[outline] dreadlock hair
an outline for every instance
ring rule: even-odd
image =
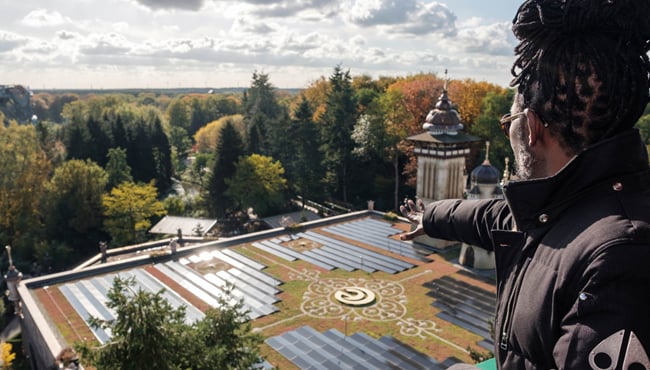
[[[518,93],[522,95],[524,107],[530,107],[548,124],[552,134],[560,139],[568,154],[575,154],[594,143],[633,127],[650,99],[650,62],[647,54],[650,49],[650,0],[526,0],[520,7],[513,21],[513,32],[520,42],[515,49],[516,59],[511,71],[514,77],[510,86],[517,86]]]

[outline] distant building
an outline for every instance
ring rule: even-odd
[[[183,236],[189,236],[202,237],[211,233],[217,224],[217,219],[208,219],[187,217],[173,216],[167,215],[149,230],[149,233],[155,234],[172,235],[177,235],[180,239]]]

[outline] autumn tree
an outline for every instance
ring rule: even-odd
[[[4,370],[8,370],[12,369],[12,364],[16,357],[15,352],[12,352],[12,344],[4,341],[0,342],[0,368]]]
[[[478,82],[471,79],[465,79],[463,80],[453,80],[449,82],[448,89],[449,97],[457,108],[459,113],[467,131],[476,121],[482,110],[482,102],[489,93],[500,94],[506,94],[506,89],[502,87],[483,81]]]
[[[286,180],[284,177],[284,169],[279,161],[275,161],[270,157],[254,154],[246,157],[241,157],[237,163],[235,173],[233,177],[225,180],[228,187],[226,195],[233,199],[237,208],[242,209],[252,208],[257,215],[262,216],[268,216],[274,211],[278,211],[284,206],[285,200]]]
[[[306,89],[302,90],[302,95],[309,101],[313,111],[313,120],[319,123],[326,109],[327,97],[330,91],[331,87],[329,80],[326,77],[322,76],[320,78],[311,82]],[[296,99],[295,105],[299,105],[300,101]],[[295,106],[292,110],[295,111]]]
[[[139,242],[144,240],[146,231],[151,227],[151,221],[153,217],[158,217],[164,215],[165,210],[163,204],[157,200],[157,191],[153,182],[146,184],[137,184],[130,182],[124,182],[103,196],[102,201],[105,219],[104,226],[111,236],[113,245],[122,245]]]
[[[6,126],[0,124],[0,189],[0,241],[1,245],[12,245],[16,251],[16,259],[30,259],[34,252],[35,239],[39,237],[40,220],[38,211],[44,185],[47,180],[50,164],[44,152],[40,146],[35,127],[30,125],[18,125],[14,122]]]
[[[199,129],[194,136],[194,140],[196,143],[197,150],[201,153],[214,153],[217,147],[221,131],[228,121],[238,131],[241,137],[245,136],[244,117],[241,115],[228,115],[211,122]]]

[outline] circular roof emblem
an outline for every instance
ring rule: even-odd
[[[349,286],[340,289],[334,293],[334,298],[341,303],[346,305],[353,306],[364,306],[375,302],[376,298],[375,293],[368,289],[361,287],[353,286]]]

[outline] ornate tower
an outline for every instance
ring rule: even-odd
[[[466,185],[466,163],[471,147],[482,140],[478,137],[466,134],[462,131],[464,126],[458,113],[454,108],[448,96],[448,86],[449,80],[445,71],[445,84],[441,95],[434,108],[429,112],[423,125],[424,133],[406,138],[415,144],[414,152],[417,157],[417,181],[416,196],[426,203],[437,200],[463,197]],[[443,249],[455,243],[420,236],[416,241],[439,249]]]
[[[443,199],[456,198],[463,198],[466,182],[466,159],[470,152],[470,147],[482,139],[463,133],[463,125],[458,112],[454,109],[447,92],[449,80],[446,79],[443,91],[434,109],[430,111],[423,126],[425,132],[407,138],[415,144],[415,154],[417,158],[417,185],[416,196],[426,202]]]

